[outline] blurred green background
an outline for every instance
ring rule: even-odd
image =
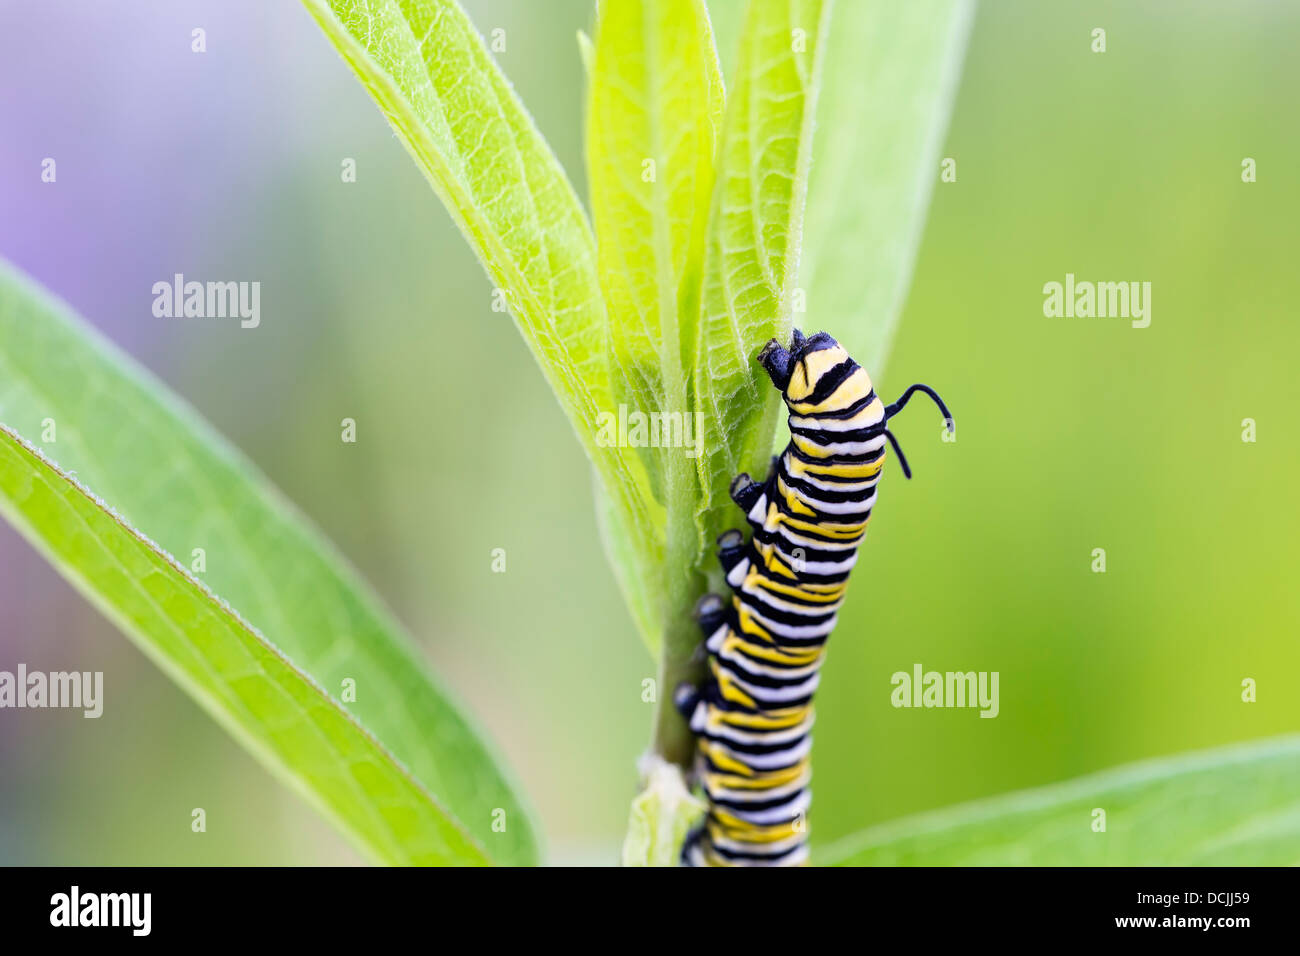
[[[1150,757],[1300,728],[1300,613],[1295,372],[1300,130],[1294,120],[1300,8],[1293,4],[987,2],[979,9],[943,155],[957,159],[958,182],[938,184],[900,333],[879,389],[889,397],[918,379],[939,387],[958,420],[958,442],[943,444],[935,415],[912,410],[897,428],[917,477],[887,479],[819,694],[812,838],[821,844],[886,819]],[[656,672],[622,605],[597,539],[587,462],[508,317],[491,311],[491,285],[378,110],[296,4],[138,3],[132,17],[87,0],[14,10],[0,44],[0,251],[52,288],[194,403],[337,542],[384,596],[507,755],[539,809],[553,863],[615,861],[652,715],[640,682]],[[8,863],[359,863],[346,843],[253,762],[4,526],[0,526],[0,667],[105,670],[105,716],[9,710],[0,716],[0,861]],[[509,47],[498,57],[582,193],[582,75],[574,33],[591,22],[587,1],[467,3],[479,30],[506,28]],[[262,281],[260,329],[153,320],[150,284],[175,272]],[[1001,714],[891,708],[889,675],[918,663],[927,669],[1000,671]],[[1152,282],[1153,322],[1139,331],[1123,320],[1044,318],[1042,287],[1070,271],[1080,279]],[[716,13],[726,63],[736,3]],[[39,183],[39,161],[60,157],[58,189]],[[189,53],[192,27],[208,29],[208,53]],[[358,421],[357,445],[337,440],[342,417]],[[207,809],[208,833],[190,833],[190,808]],[[1258,703],[1240,702],[1242,678],[1258,680]],[[1241,182],[1242,157],[1258,160],[1258,183]],[[1090,52],[1092,28],[1107,29],[1107,53]],[[357,160],[358,182],[339,182],[344,157]],[[491,573],[491,549],[506,549],[507,573]],[[1241,442],[1241,420],[1258,422],[1258,442]],[[1107,573],[1091,572],[1093,548],[1106,549]],[[18,83],[40,65],[48,83]]]

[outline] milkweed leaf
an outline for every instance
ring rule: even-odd
[[[591,230],[568,179],[525,108],[462,9],[452,0],[303,0],[307,9],[379,106],[504,296],[518,327],[598,473],[619,531],[649,566],[660,567],[664,544],[664,510],[654,499],[646,466],[633,449],[601,440],[600,415],[615,407],[606,346],[609,330]],[[636,575],[626,578],[628,585],[648,590],[637,599],[658,605],[652,593],[658,582]]]
[[[0,263],[0,420],[9,426],[0,508],[49,560],[260,759],[330,816],[374,858],[391,862],[536,862],[539,854],[531,816],[493,752],[432,675],[410,638],[330,544],[247,461],[175,395],[29,280]],[[189,559],[196,544],[206,549],[203,582],[226,606],[175,569],[167,554]],[[16,441],[15,434],[41,438],[47,418],[57,426],[46,452],[58,458],[58,468]],[[358,691],[344,713],[338,701],[345,679]],[[329,766],[327,743],[338,737],[337,763]],[[505,813],[506,831],[492,828],[497,808]]]
[[[814,852],[816,862],[833,865],[1022,866],[1200,866],[1245,865],[1290,866],[1300,863],[1300,736],[1285,736],[1252,743],[1136,763],[1070,781],[957,806],[879,826]]]

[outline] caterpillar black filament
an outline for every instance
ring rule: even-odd
[[[907,478],[911,472],[887,423],[918,389],[934,399],[951,431],[954,421],[939,396],[926,385],[911,385],[896,403],[886,406],[878,399],[868,375],[831,336],[823,332],[806,338],[796,329],[789,350],[771,340],[757,357],[786,401],[791,440],[762,485],[742,473],[731,482],[731,497],[746,514],[753,533],[748,542],[740,531],[728,531],[719,538],[719,559],[733,593],[730,603],[715,594],[702,598],[695,613],[704,633],[709,672],[703,687],[681,686],[675,701],[698,737],[697,772],[707,799],[707,817],[685,842],[682,861],[688,865],[759,866],[804,864],[808,858],[806,812],[810,804],[812,702],[827,639],[832,630],[875,502],[888,438]]]

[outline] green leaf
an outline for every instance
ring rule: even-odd
[[[657,566],[645,567],[623,586],[638,619],[648,619],[647,644],[657,650],[664,615],[678,611],[673,585],[689,582],[679,543],[688,543],[694,556],[693,511],[698,494],[693,460],[696,432],[688,391],[699,311],[699,294],[716,136],[723,110],[722,85],[707,14],[700,0],[624,0],[599,3],[588,112],[587,159],[598,248],[599,275],[608,313],[614,400],[623,407],[606,410],[622,420],[637,414],[677,438],[639,449],[656,498],[666,507],[666,552]]]
[[[1286,736],[1253,743],[1143,762],[1035,790],[1022,791],[887,824],[829,846],[816,855],[819,863],[837,865],[1049,866],[1072,865],[1147,866],[1300,865],[1300,736]],[[1105,810],[1105,832],[1093,832],[1095,809]]]
[[[630,812],[628,829],[622,852],[622,865],[627,866],[674,866],[678,864],[682,845],[691,828],[703,814],[704,804],[689,792],[680,767],[650,754],[646,759],[642,792],[634,799]]]
[[[588,113],[587,160],[598,249],[599,276],[608,311],[615,398],[643,415],[657,413],[680,417],[688,413],[687,379],[694,351],[705,233],[712,185],[715,136],[722,119],[723,91],[707,15],[700,0],[622,0],[599,3],[594,67]],[[689,505],[695,497],[693,470],[679,446],[643,449],[661,501],[674,470],[689,482],[668,499],[671,511],[679,496]]]
[[[7,427],[0,426],[0,512],[69,580],[265,764],[380,861],[396,864],[487,863],[485,852],[426,790],[327,692],[174,560]]]
[[[593,485],[598,532],[611,569],[638,631],[652,656],[658,652],[664,612],[664,597],[663,569],[648,556],[640,551],[619,520],[617,512],[610,497],[596,479]]]
[[[615,407],[606,346],[608,323],[597,274],[593,237],[580,205],[559,164],[470,21],[454,0],[303,0],[310,13],[376,101],[500,289],[523,336],[595,466],[621,533],[649,567],[662,564],[665,516],[653,497],[645,464],[633,450],[601,440],[598,415]]]
[[[327,694],[340,695],[344,680],[355,680],[356,698],[346,708],[499,863],[535,862],[539,854],[528,814],[493,754],[429,674],[419,651],[359,577],[306,520],[236,451],[164,387],[57,302],[0,263],[0,420],[25,436],[48,438],[44,451],[115,507],[125,523],[189,562],[196,547],[205,549],[204,583],[272,641],[286,668],[308,674]],[[66,523],[27,508],[39,503],[20,470],[7,489],[4,508],[35,536],[63,573],[95,593],[102,608],[137,599],[138,586],[161,577],[137,578],[105,563],[101,550],[60,540]],[[210,709],[232,697],[229,687],[220,694],[191,674],[197,665],[188,656],[210,654],[213,669],[236,652],[222,644],[187,646],[161,629],[160,621],[134,617],[119,609],[110,614],[158,659],[184,654],[167,668]],[[246,710],[221,717],[272,767],[313,788],[324,776],[305,777],[286,750],[257,743],[278,733],[278,718],[259,730]],[[380,838],[363,816],[347,823],[354,837]],[[387,839],[366,848],[380,860],[397,858]],[[213,633],[248,642],[237,627],[215,621]],[[493,813],[505,810],[506,832],[493,831]],[[177,620],[198,612],[176,598]],[[334,806],[331,794],[322,790],[313,797],[318,805]],[[434,804],[426,803],[424,828],[433,829]],[[135,556],[131,569],[144,569],[145,557]],[[428,840],[412,849],[427,854]]]
[[[697,462],[702,493],[697,510],[697,565],[720,531],[736,525],[738,516],[727,491],[732,478],[743,470],[764,479],[779,413],[779,396],[755,361],[756,353],[769,338],[788,340],[792,326],[791,307],[799,260],[816,110],[832,3],[828,0],[792,0],[786,3],[750,3],[743,23],[733,86],[728,103],[707,241],[701,318],[697,338],[694,401],[705,417],[704,453]]]
[[[908,290],[932,188],[939,178],[939,160],[973,15],[973,0],[857,0],[837,5],[832,15],[817,115],[819,134],[814,142],[799,285],[805,291],[808,325],[831,332],[879,380]]]

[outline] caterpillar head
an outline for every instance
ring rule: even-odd
[[[757,358],[792,409],[796,406],[801,414],[814,413],[834,397],[836,406],[843,404],[847,396],[841,392],[847,386],[856,395],[868,395],[872,388],[869,376],[834,338],[824,331],[807,337],[795,328],[789,349],[781,346],[775,339],[767,342]]]
[[[873,437],[884,434],[898,456],[905,477],[911,478],[911,471],[894,435],[887,425],[888,421],[904,407],[911,396],[919,391],[930,397],[942,413],[949,432],[954,430],[953,418],[945,403],[931,387],[919,383],[911,385],[896,402],[886,406],[876,396],[869,376],[828,333],[820,332],[806,338],[797,328],[793,333],[790,349],[783,348],[775,339],[768,342],[756,357],[781,392],[789,410],[792,433],[797,418],[826,415],[846,422],[845,415],[853,413],[854,428],[858,419],[862,420],[861,433]]]

